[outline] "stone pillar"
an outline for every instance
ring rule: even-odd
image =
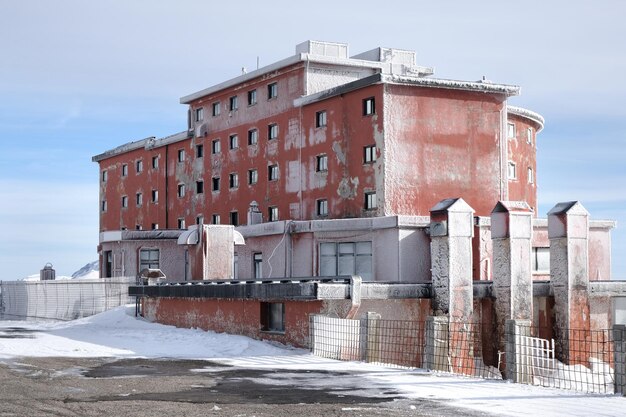
[[[506,368],[505,375],[507,379],[517,383],[527,383],[531,382],[532,375],[529,371],[531,367],[530,358],[527,353],[522,351],[520,347],[528,345],[522,342],[521,338],[530,336],[531,320],[506,320],[505,325],[505,354]]]
[[[558,359],[567,364],[586,364],[589,359],[586,354],[586,339],[590,326],[588,288],[589,284],[588,269],[588,249],[589,215],[586,209],[578,201],[558,203],[548,214],[548,234],[550,241],[550,268],[551,282],[554,293],[554,300],[556,348],[556,354]]]
[[[614,393],[626,396],[626,325],[613,325],[614,361]]]
[[[532,250],[532,210],[526,202],[502,201],[497,203],[491,214],[491,231],[493,246],[493,286],[496,299],[495,306],[500,352],[505,349],[505,324],[507,320],[527,320],[532,321],[533,315],[532,298],[533,300],[532,285],[531,254]]]
[[[381,314],[374,312],[367,312],[367,317],[362,320],[366,321],[366,337],[367,343],[365,351],[365,356],[366,362],[380,362],[381,360],[380,344],[379,335],[378,322],[381,318]]]
[[[430,235],[431,239],[431,263],[433,299],[433,311],[436,316],[447,315],[451,321],[471,321],[473,310],[472,250],[473,224],[473,209],[461,198],[443,200],[431,209]]]
[[[431,316],[426,319],[425,340],[426,340],[423,361],[423,369],[450,372],[449,351],[449,326],[448,317],[444,316]]]

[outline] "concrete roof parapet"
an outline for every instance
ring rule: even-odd
[[[548,236],[550,239],[567,237],[574,238],[584,238],[588,237],[589,221],[589,213],[579,201],[570,201],[558,203],[548,212]]]

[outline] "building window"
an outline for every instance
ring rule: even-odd
[[[157,156],[153,156],[152,159],[152,165],[151,163],[152,169],[158,169],[159,163],[159,157]]]
[[[367,281],[372,280],[372,241],[366,241],[364,242],[338,242],[320,243],[319,259],[320,263],[320,276],[357,275],[361,276],[363,280]]]
[[[238,175],[237,173],[233,173],[229,174],[229,187],[232,188],[236,188],[239,186]]]
[[[374,145],[364,146],[364,163],[368,164],[369,163],[374,163],[376,160],[376,146]]]
[[[103,170],[102,173],[102,182],[107,182],[108,178],[108,172],[105,170]]]
[[[220,224],[220,215],[218,214],[212,214],[211,223],[214,224]]]
[[[268,84],[267,88],[268,94],[268,100],[272,99],[277,97],[277,83],[270,83],[272,84]]]
[[[550,273],[550,252],[549,247],[532,247],[532,273]]]
[[[204,151],[203,146],[202,144],[198,144],[197,146],[196,144],[196,157],[199,158],[203,158],[203,153]]]
[[[319,172],[323,172],[328,171],[328,158],[326,154],[321,154],[323,155],[318,155],[316,158],[316,171]]]
[[[124,208],[128,207],[128,197],[126,196],[122,196],[121,200],[121,204],[122,208]]]
[[[196,193],[199,194],[203,194],[204,192],[204,182],[201,180],[197,181],[196,182]]]
[[[185,219],[183,218],[179,218],[178,217],[177,222],[178,229],[184,229],[186,228]]]
[[[177,158],[178,162],[183,162],[185,159],[185,153],[184,149],[179,149],[177,152]]]
[[[232,212],[230,212],[230,224],[234,226],[238,226],[239,222],[239,218],[237,210]]]
[[[253,185],[251,184],[256,184],[258,181],[258,173],[257,169],[252,169],[248,171],[248,184]]]
[[[202,215],[198,215],[196,218],[196,224],[199,225],[203,225],[204,223],[204,217]]]
[[[238,109],[238,98],[237,96],[233,96],[229,98],[229,107],[230,111],[234,111]]]
[[[271,165],[269,166],[268,167],[268,179],[269,181],[273,181],[278,180],[278,165]]]
[[[135,230],[141,230],[143,229],[141,225],[137,224],[135,227]]]
[[[513,180],[518,178],[517,177],[516,164],[513,162],[509,162],[508,165],[508,176],[509,180]]]
[[[212,191],[219,191],[220,189],[220,177],[213,177],[212,180]]]
[[[377,201],[376,192],[366,192],[365,195],[365,209],[368,210],[372,210],[377,208]]]
[[[182,197],[184,197],[185,193],[185,185],[183,184],[178,184],[177,189],[177,194],[179,198]]]
[[[508,138],[515,138],[516,134],[515,124],[513,123],[507,123],[507,134]]]
[[[221,151],[221,147],[220,140],[218,139],[216,139],[212,141],[212,146],[211,148],[212,154],[219,154]]]
[[[326,111],[318,111],[320,112],[316,112],[316,120],[315,118],[316,123],[316,127],[325,127],[327,124],[327,115]]]
[[[216,102],[212,104],[212,116],[218,116],[220,113],[221,109],[220,102]]]
[[[238,140],[238,135],[234,134],[229,136],[229,148],[232,150],[236,149],[239,147]]]
[[[272,206],[268,208],[268,218],[270,222],[278,221],[278,207],[274,206]]]
[[[198,122],[202,121],[203,119],[203,109],[202,107],[200,108],[195,109],[195,121]]]
[[[316,212],[317,216],[324,217],[328,215],[328,201],[325,199],[320,199],[316,201]]]
[[[140,249],[140,255],[139,272],[145,269],[159,269],[159,249]]]
[[[136,193],[136,203],[137,207],[141,207],[142,206],[143,198],[142,193]]]
[[[260,304],[261,330],[268,332],[276,332],[285,333],[285,312],[284,303],[279,303],[261,302]]]
[[[158,190],[152,190],[151,193],[151,199],[152,203],[157,203],[158,201]]]
[[[137,160],[136,163],[136,172],[137,174],[142,172],[143,168],[143,161],[141,160]]]
[[[122,167],[122,177],[124,177],[128,175],[128,168],[127,164],[123,164]]]
[[[533,136],[533,129],[529,127],[528,129],[527,127],[527,142],[528,144],[532,144],[533,142],[532,138]]]
[[[276,124],[272,124],[268,125],[268,140],[272,140],[277,138],[278,136],[278,125]]]
[[[101,203],[101,210],[102,212],[106,212],[107,210],[107,201],[105,200],[104,199]]]
[[[262,253],[254,253],[253,256],[253,270],[254,278],[257,279],[261,279],[262,277]]]
[[[158,230],[159,228],[159,224],[157,223],[152,223],[151,225],[151,229],[154,230]]]
[[[247,95],[248,99],[248,105],[251,106],[256,104],[257,102],[257,92],[255,88],[254,90],[248,91]]]
[[[248,145],[256,145],[258,142],[258,130],[256,129],[252,129],[248,131]]]
[[[366,115],[371,115],[375,113],[375,99],[374,97],[370,97],[363,100],[363,115],[368,116]]]
[[[238,271],[238,266],[239,258],[237,253],[234,253],[233,262],[233,279],[237,280],[239,276]]]
[[[528,182],[529,184],[533,184],[534,182],[534,176],[533,169],[529,167],[527,170]]]

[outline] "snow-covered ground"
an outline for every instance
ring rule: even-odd
[[[315,357],[305,350],[288,348],[243,337],[191,329],[181,329],[147,322],[133,317],[133,307],[121,307],[98,315],[69,322],[15,321],[0,321],[0,361],[5,362],[26,356],[186,358],[191,359],[209,359],[231,365],[249,368],[275,368],[320,371],[351,371],[356,377],[349,380],[357,395],[360,387],[365,391],[373,386],[402,392],[408,398],[421,398],[443,401],[450,405],[469,408],[499,415],[524,416],[555,416],[559,415],[578,416],[622,416],[626,414],[626,398],[610,395],[590,395],[562,390],[541,388],[499,381],[447,376],[420,371],[393,369],[357,362],[341,362]],[[1,336],[12,335],[15,327],[24,328],[19,333],[28,337],[6,338]],[[288,386],[294,381],[282,378],[271,382]],[[318,384],[337,384],[337,379],[319,379]]]

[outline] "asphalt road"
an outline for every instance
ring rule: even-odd
[[[281,416],[476,416],[484,414],[468,410],[452,408],[441,402],[403,398],[399,393],[388,391],[352,389],[351,382],[359,375],[348,372],[337,372],[251,369],[232,367],[210,361],[89,358],[23,358],[18,360],[0,362],[0,416],[238,416],[242,417]]]

